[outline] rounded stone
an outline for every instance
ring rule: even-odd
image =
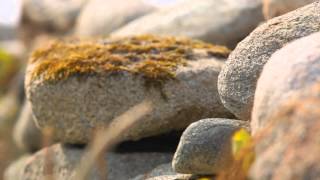
[[[256,159],[250,170],[250,179],[257,179],[261,180],[278,179],[286,180],[297,179],[318,179],[320,176],[320,157],[319,153],[320,149],[320,130],[320,113],[319,109],[320,105],[320,83],[319,79],[318,82],[294,92],[290,92],[290,97],[279,102],[275,102],[276,108],[265,120],[265,125],[258,130],[255,135],[259,140],[255,146],[256,148]]]
[[[110,0],[91,0],[85,7],[78,18],[75,33],[80,36],[87,36],[108,35],[113,31],[123,26],[129,22],[135,19],[151,12],[155,10],[156,8],[150,4],[141,0],[116,0],[118,1]]]
[[[224,107],[220,101],[217,90],[217,76],[229,52],[227,48],[207,44],[197,41],[181,38],[150,36],[137,36],[124,38],[107,39],[94,41],[79,41],[75,40],[62,42],[55,42],[48,47],[34,52],[28,64],[26,78],[26,92],[38,125],[42,128],[54,128],[54,136],[61,141],[71,143],[88,143],[96,129],[108,126],[112,120],[132,107],[146,99],[151,100],[153,111],[147,114],[134,126],[122,134],[125,140],[134,140],[164,133],[174,130],[182,130],[197,119],[212,117],[233,117]]]
[[[30,103],[26,102],[25,102],[22,108],[19,116],[14,128],[13,133],[14,140],[18,147],[26,151],[30,152],[34,152],[40,149],[43,145],[42,140],[42,134],[40,130],[36,125],[33,116],[30,105]]]
[[[275,53],[266,64],[257,83],[257,87],[254,102],[251,125],[254,133],[265,126],[267,117],[278,109],[278,105],[283,101],[288,101],[295,92],[299,92],[306,88],[310,87],[315,84],[319,84],[320,80],[320,33],[316,33],[295,41],[289,44]]]
[[[201,120],[191,124],[184,132],[181,137],[180,142],[174,156],[172,163],[173,168],[176,172],[180,173],[189,174],[208,175],[215,174],[227,168],[231,165],[233,161],[231,141],[233,134],[238,130],[242,128],[249,129],[249,125],[247,121],[243,121],[228,119],[219,119],[207,119]]]
[[[240,0],[236,1],[216,0],[189,0],[180,2],[168,7],[164,8],[133,21],[111,34],[115,36],[121,36],[134,35],[146,33],[155,34],[179,36],[184,36],[202,40],[208,42],[225,45],[231,48],[235,47],[238,42],[249,34],[259,23],[263,21],[262,8],[262,0]]]
[[[45,179],[49,176],[64,180],[70,179],[74,179],[77,172],[77,169],[86,151],[82,148],[66,145],[57,144],[52,146],[44,148],[31,156],[23,158],[10,166],[6,172],[6,180],[27,179],[38,179],[36,180]],[[172,155],[171,153],[145,152],[127,153],[115,153],[111,152],[103,155],[100,162],[104,163],[103,171],[107,173],[107,179],[128,180],[140,174],[146,173],[159,165],[170,162]],[[91,168],[87,179],[97,180],[101,179],[101,173],[99,168],[95,166]],[[48,170],[48,163],[52,163],[53,167],[52,171]],[[50,158],[48,158],[48,153],[50,153]]]
[[[23,12],[27,19],[34,24],[38,26],[46,29],[51,30],[62,32],[66,32],[72,28],[82,8],[86,3],[87,0],[63,0],[65,1],[57,0],[23,0]]]
[[[293,40],[309,35],[320,30],[320,2],[316,2],[276,18],[270,20],[253,31],[249,36],[239,43],[234,51],[230,55],[224,67],[219,75],[218,84],[218,90],[223,104],[227,108],[239,118],[245,120],[251,119],[251,114],[256,84],[264,65],[269,59],[274,52]]]
[[[196,179],[191,176],[193,175],[186,175],[180,174],[178,175],[165,175],[149,178],[145,180],[191,180]]]
[[[158,166],[149,172],[146,173],[142,175],[140,175],[132,179],[133,180],[142,180],[151,179],[160,176],[173,176],[178,175],[172,168],[171,163],[166,163],[168,164],[163,164]]]

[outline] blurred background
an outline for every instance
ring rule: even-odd
[[[40,133],[34,125],[32,121],[32,116],[25,106],[24,79],[24,73],[28,57],[34,48],[44,45],[49,39],[67,36],[105,36],[135,19],[158,9],[172,6],[184,0],[157,0],[133,1],[122,0],[116,2],[112,0],[2,0],[0,3],[0,179],[3,179],[3,175],[5,170],[8,165],[26,153],[31,153],[41,148],[39,144]],[[89,24],[93,25],[90,28]]]
[[[24,82],[25,69],[29,56],[34,49],[44,46],[49,40],[66,36],[89,37],[121,36],[137,34],[165,34],[177,36],[185,36],[211,43],[224,45],[232,49],[257,26],[264,21],[261,0],[152,0],[27,0],[0,0],[0,7],[0,179],[8,165],[19,157],[26,153],[32,153],[40,149],[43,145],[41,141],[41,133],[35,126],[30,108],[25,101]]]

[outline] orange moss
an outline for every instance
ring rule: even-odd
[[[227,57],[230,52],[228,49],[222,46],[217,46],[183,38],[168,37],[147,35],[138,36],[123,38],[104,39],[98,40],[79,40],[79,39],[59,41],[54,41],[47,47],[34,51],[28,63],[34,63],[36,66],[32,74],[32,78],[42,77],[48,81],[53,81],[62,80],[72,75],[81,74],[92,74],[122,72],[127,72],[140,75],[148,79],[153,79],[160,81],[175,78],[175,70],[180,66],[186,65],[188,60],[194,59],[194,49],[206,50],[208,57],[216,56],[217,57]]]

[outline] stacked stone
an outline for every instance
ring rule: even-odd
[[[292,1],[290,6],[286,0],[270,1],[253,1],[241,0],[241,2],[203,0],[202,2],[189,0],[156,10],[144,4],[136,7],[147,7],[129,12],[129,4],[120,8],[120,4],[116,3],[115,15],[102,13],[97,20],[99,26],[84,25],[79,21],[77,32],[82,35],[99,35],[112,33],[113,37],[105,39],[68,39],[51,42],[48,46],[35,50],[28,62],[25,85],[27,100],[15,129],[15,138],[20,147],[36,153],[20,159],[10,166],[6,173],[6,179],[43,179],[50,176],[59,179],[72,179],[76,177],[78,166],[87,152],[86,145],[93,143],[94,136],[98,130],[105,130],[127,111],[146,100],[150,103],[151,110],[138,119],[136,123],[121,133],[115,146],[102,154],[100,166],[92,167],[88,179],[101,179],[106,172],[108,179],[160,180],[187,179],[195,179],[206,176],[215,177],[225,173],[236,164],[231,140],[239,129],[252,132],[256,158],[247,175],[252,179],[316,179],[320,176],[319,151],[320,64],[320,2],[302,1]],[[215,42],[236,48],[231,52],[227,48],[185,38],[154,35],[132,35],[142,33],[182,35],[210,42]],[[103,2],[92,0],[81,16],[85,24],[90,24],[89,15]],[[99,21],[110,22],[117,14],[125,14],[124,23],[115,22],[114,26],[104,26]],[[287,14],[271,19],[253,30],[262,20],[262,5],[267,19],[288,12]],[[121,28],[126,22],[128,16],[135,16],[136,20]],[[50,129],[50,137],[40,137]],[[254,31],[238,44],[236,44],[252,30]],[[82,31],[85,26],[90,26],[87,32]],[[48,172],[48,161],[52,166]],[[280,9],[270,8],[277,5]],[[44,139],[47,146],[43,147]],[[271,9],[276,12],[266,12]],[[304,5],[304,7],[290,11]]]
[[[286,14],[282,16],[271,19],[254,30],[251,34],[238,44],[235,50],[230,55],[225,66],[219,75],[218,88],[221,99],[225,107],[226,107],[239,118],[245,120],[250,120],[254,97],[257,81],[264,66],[274,52],[280,49],[288,43],[292,41],[319,31],[319,23],[320,14],[318,13],[319,3],[317,2]]]
[[[320,138],[319,130],[320,126],[320,43],[320,33],[316,33],[304,38],[294,41],[274,54],[265,66],[258,82],[255,98],[255,103],[252,115],[252,120],[251,124],[254,134],[261,136],[257,147],[258,158],[253,167],[252,172],[252,177],[263,179],[274,179],[278,178],[285,179],[315,179],[319,178],[320,174],[319,152],[320,146],[319,142]]]
[[[129,109],[142,101],[147,100],[151,102],[152,111],[146,114],[128,129],[121,133],[120,141],[135,141],[185,129],[191,123],[203,118],[216,117],[226,118],[234,117],[222,105],[219,98],[217,88],[217,81],[218,75],[230,51],[226,47],[207,44],[200,41],[174,37],[144,35],[120,38],[98,39],[67,39],[53,42],[48,45],[35,51],[29,60],[26,75],[25,85],[28,102],[22,115],[21,119],[26,118],[16,127],[26,130],[24,139],[16,138],[22,145],[35,149],[41,145],[40,139],[34,138],[39,136],[36,131],[31,132],[22,127],[27,125],[30,120],[34,119],[36,126],[44,132],[51,128],[51,141],[60,143],[42,149],[29,157],[20,160],[9,168],[6,175],[7,179],[22,178],[40,179],[52,174],[59,179],[67,179],[74,178],[77,166],[86,149],[75,145],[85,145],[93,141],[94,133],[108,127],[116,118]],[[147,177],[147,173],[157,166],[171,162],[176,143],[171,151],[163,151],[154,147],[151,151],[139,146],[139,142],[132,142],[120,151],[116,149],[104,155],[108,168],[104,169],[107,173],[109,179],[125,179]],[[226,143],[218,149],[211,162],[227,160],[231,162],[229,151],[225,157],[222,153],[225,149],[229,150],[228,138],[236,129],[246,124],[232,120],[213,119],[204,121],[204,128],[214,129],[208,136],[221,135],[214,138],[218,144],[209,146],[208,150],[218,148],[220,143]],[[51,174],[45,171],[47,152],[51,157],[53,166]],[[90,174],[90,179],[99,179],[99,172],[94,168]],[[181,171],[175,168],[179,172],[194,174],[202,174],[207,171]],[[170,175],[173,171],[171,166],[168,170],[158,175]],[[178,164],[184,164],[184,159],[179,160],[177,155]],[[169,146],[165,141],[170,140],[166,138],[162,145]],[[135,148],[139,149],[130,153],[126,152]],[[155,140],[151,143],[160,143]],[[202,129],[196,130],[202,133]],[[186,154],[187,157],[194,154]]]
[[[251,120],[252,133],[255,139],[256,159],[250,171],[250,178],[262,180],[279,179],[285,180],[294,179],[318,179],[320,174],[319,163],[319,130],[320,124],[319,103],[320,91],[319,86],[320,74],[320,46],[319,42],[320,36],[320,2],[318,1],[309,5],[270,20],[253,31],[249,36],[239,43],[236,49],[232,52],[219,76],[218,87],[221,99],[224,105],[239,118]],[[285,1],[277,1],[281,3]]]

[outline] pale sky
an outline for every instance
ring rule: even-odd
[[[22,0],[0,0],[0,24],[3,24],[13,26],[17,26],[20,20],[22,3]],[[170,5],[175,3],[178,1],[182,1],[180,0],[145,0],[148,1],[155,4],[155,5],[164,6]]]
[[[20,18],[21,14],[21,10],[22,0],[0,0],[0,24],[11,25],[9,26],[14,26],[18,25]]]

